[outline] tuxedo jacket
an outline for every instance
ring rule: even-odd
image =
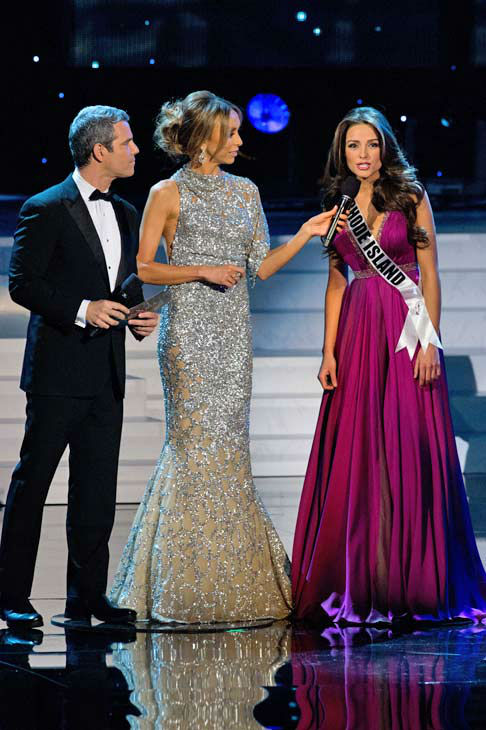
[[[28,199],[21,209],[14,239],[9,275],[9,289],[12,300],[31,311],[20,386],[23,390],[36,394],[75,397],[91,397],[100,393],[109,378],[114,374],[123,395],[125,383],[125,328],[102,330],[95,336],[90,337],[90,327],[82,328],[74,324],[82,300],[109,299],[111,293],[107,268],[101,243],[87,208],[71,175],[66,180]],[[139,216],[135,208],[115,194],[113,204],[121,236],[121,258],[116,285],[120,284],[130,273],[136,272]]]

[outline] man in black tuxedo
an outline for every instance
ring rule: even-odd
[[[66,617],[81,620],[94,616],[102,621],[131,622],[137,618],[134,611],[114,607],[105,596],[109,556],[108,543],[114,521],[117,474],[125,382],[125,327],[119,324],[129,310],[117,301],[120,284],[135,270],[138,241],[138,215],[134,207],[109,191],[113,179],[133,176],[137,151],[126,112],[111,107],[97,106],[82,109],[70,126],[69,141],[76,171],[64,181],[27,200],[21,209],[12,253],[9,284],[12,299],[31,311],[20,387],[27,393],[26,428],[19,461],[14,471],[7,498],[0,549],[0,615],[12,628],[42,626],[42,618],[29,601],[40,534],[43,508],[51,482],[65,448],[69,446],[69,485],[67,523],[68,555]],[[153,332],[158,319],[156,314],[144,313],[128,323],[137,340]]]

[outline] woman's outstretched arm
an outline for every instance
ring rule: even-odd
[[[312,237],[326,235],[333,217],[337,209],[335,206],[332,210],[324,212],[311,218],[303,224],[295,236],[285,243],[269,251],[259,268],[257,274],[258,277],[263,280],[267,279],[277,272],[301,250]],[[344,224],[346,219],[343,215],[338,231]]]

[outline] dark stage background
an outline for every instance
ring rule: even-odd
[[[438,207],[483,206],[486,198],[486,0],[466,0],[460,3],[414,0],[405,2],[342,0],[315,1],[293,0],[210,0],[121,0],[112,3],[101,0],[53,0],[27,10],[20,8],[14,23],[2,25],[0,36],[6,57],[3,87],[1,193],[31,194],[62,179],[72,168],[66,139],[69,122],[82,106],[99,102],[127,109],[140,151],[135,179],[116,184],[122,193],[141,206],[151,184],[174,170],[151,142],[155,117],[162,101],[201,88],[211,89],[244,107],[257,92],[276,93],[287,103],[291,116],[288,128],[274,135],[257,132],[247,120],[243,126],[244,152],[253,159],[238,159],[233,171],[251,177],[259,185],[268,207],[315,204],[317,184],[335,125],[348,109],[360,103],[377,106],[387,114]]]

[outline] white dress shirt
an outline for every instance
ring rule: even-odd
[[[114,290],[121,258],[121,236],[113,205],[109,202],[101,199],[92,201],[88,197],[97,189],[84,179],[78,168],[74,168],[73,179],[78,188],[85,203],[101,242],[102,247],[107,267],[111,291]],[[74,323],[86,328],[86,311],[90,300],[83,300],[80,306]]]

